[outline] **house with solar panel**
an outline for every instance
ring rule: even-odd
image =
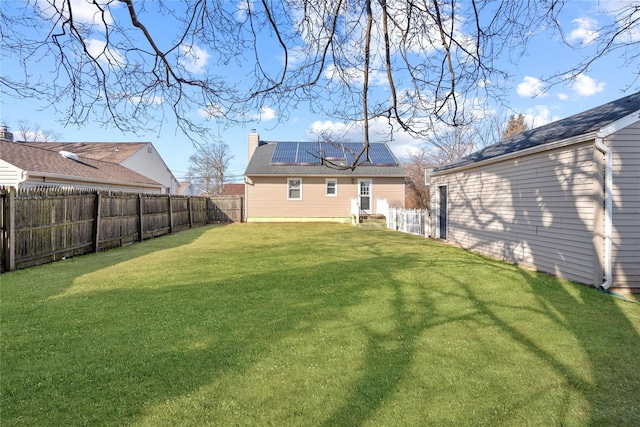
[[[255,131],[248,135],[248,151],[249,161],[245,174],[245,209],[247,222],[302,222],[306,221],[347,222],[351,220],[354,207],[359,215],[378,215],[380,201],[395,207],[404,207],[406,173],[385,143],[370,143],[369,160],[352,169],[344,167],[354,162],[364,143],[288,142],[261,141]]]
[[[596,287],[640,293],[640,91],[583,112],[505,139],[455,163],[437,168],[429,176],[432,205],[432,236],[481,253]]]

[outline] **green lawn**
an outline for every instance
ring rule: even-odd
[[[208,226],[118,249],[2,275],[0,279],[1,399],[0,426],[59,426],[102,425],[163,426],[236,425],[311,426],[513,425],[640,425],[640,306],[587,288],[424,239],[386,230],[366,230],[344,225],[291,224]]]

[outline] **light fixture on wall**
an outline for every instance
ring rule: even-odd
[[[355,180],[353,177],[351,180],[352,185],[353,184],[355,184]]]

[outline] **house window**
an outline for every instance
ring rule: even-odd
[[[337,180],[335,179],[326,179],[326,196],[330,196],[334,197],[337,196]]]
[[[302,200],[302,183],[301,178],[288,178],[288,185],[287,200]]]

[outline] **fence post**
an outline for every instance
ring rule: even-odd
[[[100,232],[100,227],[101,205],[101,193],[97,190],[95,193],[96,198],[95,205],[95,210],[94,233],[94,252],[99,252]]]
[[[171,235],[174,231],[174,224],[173,211],[172,196],[168,194],[169,210],[169,232]]]
[[[144,210],[143,207],[143,198],[142,193],[138,193],[138,204],[139,222],[138,226],[139,234],[139,240],[141,243],[144,239],[144,236],[143,231],[144,233],[143,224],[144,224],[143,217]]]
[[[4,211],[3,215],[5,224],[4,225],[3,248],[5,265],[4,267],[5,271],[11,271],[15,270],[15,201],[16,189],[12,187],[7,187],[6,196],[4,206]]]
[[[189,228],[193,228],[193,217],[192,208],[191,197],[187,196],[187,204],[189,216]]]

